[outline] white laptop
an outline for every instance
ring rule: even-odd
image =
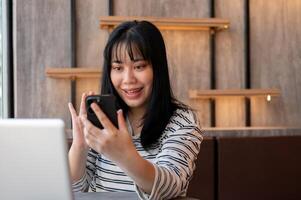
[[[0,200],[72,200],[72,195],[67,154],[67,143],[64,131],[64,124],[63,120],[49,119],[0,119]]]

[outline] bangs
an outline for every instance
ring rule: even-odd
[[[119,38],[119,40],[115,42],[114,46],[113,44],[111,55],[112,55],[111,60],[112,58],[111,62],[114,61],[121,61],[125,60],[126,54],[130,57],[131,61],[141,59],[145,60],[150,61],[148,52],[146,46],[146,45],[142,38],[141,38],[137,35],[132,34],[128,33],[129,34],[124,34],[123,37]]]

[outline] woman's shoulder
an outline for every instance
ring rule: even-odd
[[[174,111],[174,112],[170,119],[168,124],[165,129],[163,134],[162,137],[161,143],[164,143],[165,139],[174,139],[175,137],[179,137],[183,138],[187,137],[192,138],[197,138],[197,142],[202,140],[202,135],[203,135],[201,130],[199,121],[197,117],[196,113],[193,109],[189,108],[179,108]]]
[[[179,127],[177,128],[185,127],[189,127],[194,126],[199,128],[199,121],[195,111],[192,109],[188,107],[186,108],[177,108],[174,112],[170,119],[168,126]]]

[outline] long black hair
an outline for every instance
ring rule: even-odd
[[[133,51],[138,51],[142,57],[152,65],[153,71],[153,86],[151,95],[146,112],[143,118],[143,126],[140,138],[142,146],[146,149],[148,149],[157,143],[164,130],[175,110],[179,108],[185,108],[186,106],[178,101],[174,98],[170,84],[167,59],[164,41],[160,31],[151,23],[147,21],[129,21],[121,24],[114,29],[110,35],[104,51],[104,59],[101,94],[112,94],[116,96],[120,107],[123,109],[124,113],[127,113],[129,108],[123,100],[119,96],[112,83],[110,76],[112,57],[113,53],[118,55],[117,51],[120,51],[121,45],[125,45],[125,48],[131,60],[134,60],[134,55]]]

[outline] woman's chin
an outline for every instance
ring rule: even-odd
[[[135,101],[131,100],[132,101],[125,101],[125,102],[127,105],[128,106],[131,108],[137,108],[142,106],[144,104],[139,101]]]

